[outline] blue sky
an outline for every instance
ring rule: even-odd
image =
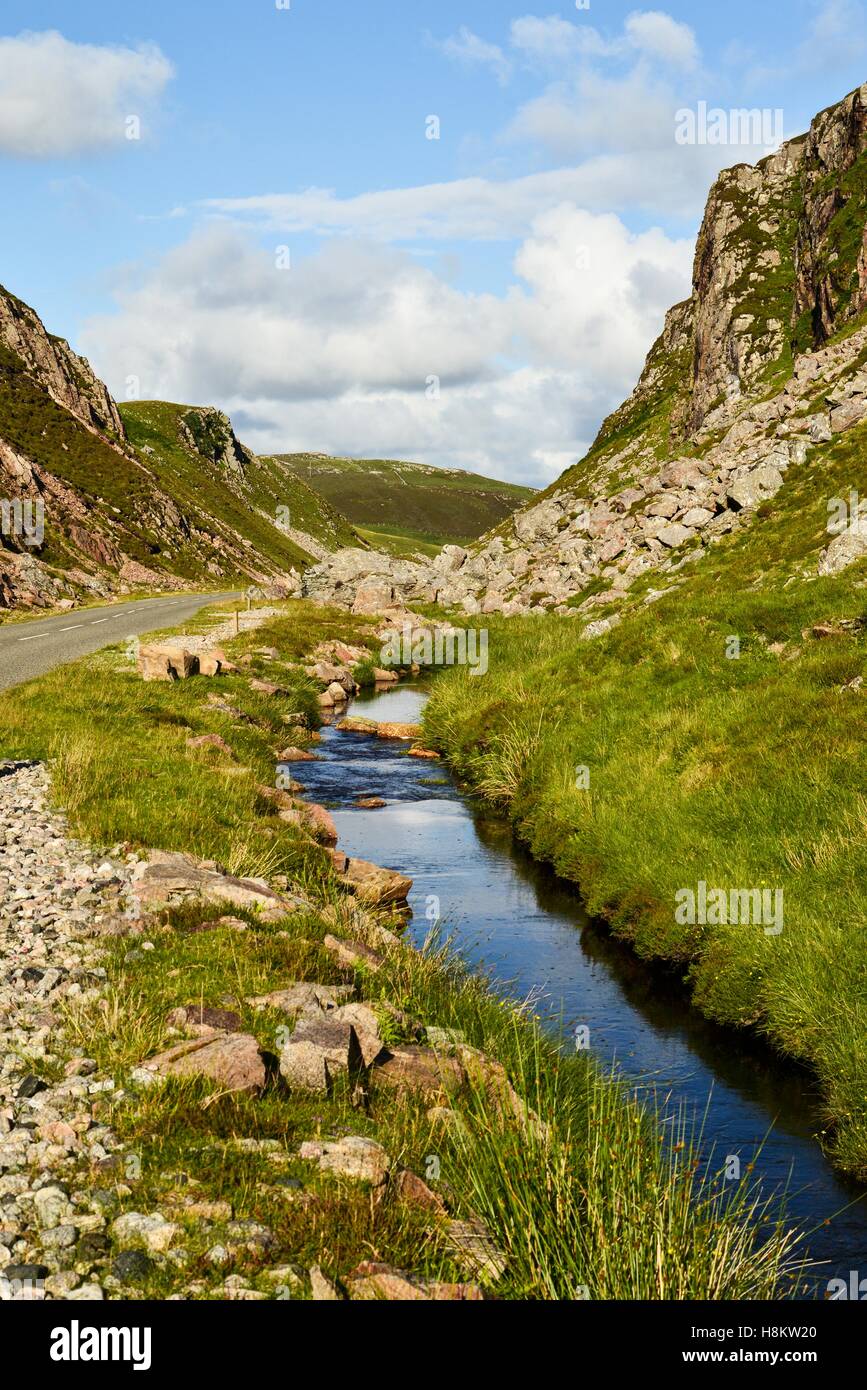
[[[430,4],[340,0],[209,0],[125,6],[102,0],[4,2],[0,32],[0,166],[6,214],[0,221],[0,280],[91,359],[116,393],[215,403],[227,408],[253,447],[406,456],[544,485],[588,445],[602,416],[629,392],[667,306],[688,292],[692,245],[709,184],[718,168],[766,153],[760,148],[680,147],[673,139],[674,111],[705,100],[712,106],[782,108],[787,135],[864,80],[866,19],[859,0],[819,0],[646,8],[609,0],[514,7],[482,0]],[[439,139],[425,138],[430,116],[439,118]]]

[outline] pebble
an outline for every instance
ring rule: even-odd
[[[119,1147],[111,1130],[91,1117],[91,1096],[113,1089],[114,1079],[99,1076],[96,1060],[76,1055],[65,1039],[59,1018],[64,1001],[98,999],[107,975],[100,962],[99,925],[123,917],[131,891],[133,860],[119,851],[93,850],[70,836],[65,818],[50,806],[48,773],[42,764],[0,762],[0,1200],[0,1252],[4,1252],[0,1278],[38,1284],[40,1297],[94,1301],[104,1296],[96,1273],[85,1283],[66,1266],[107,1258],[107,1242],[96,1234],[105,1223],[94,1193],[69,1194],[65,1178],[80,1159],[106,1158]]]

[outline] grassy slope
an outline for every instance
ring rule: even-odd
[[[668,959],[682,969],[700,1009],[724,1023],[755,1027],[782,1051],[811,1063],[822,1083],[837,1161],[867,1175],[867,996],[864,989],[864,922],[867,917],[867,805],[864,771],[865,692],[848,684],[865,673],[865,561],[837,577],[815,578],[819,550],[826,544],[827,498],[867,492],[867,428],[852,431],[795,473],[750,530],[710,551],[676,590],[594,642],[577,642],[571,623],[547,619],[489,620],[491,672],[482,680],[455,669],[437,682],[426,718],[427,739],[446,751],[459,772],[482,793],[504,807],[535,852],[581,886],[589,905],[644,956]],[[713,887],[783,887],[786,929],[776,939],[753,927],[685,927],[674,923],[675,892],[703,880]],[[815,639],[811,626],[845,619],[836,636]],[[590,791],[575,789],[575,765],[590,767]],[[726,659],[727,638],[741,639],[741,659]]]
[[[119,408],[131,441],[139,450],[149,446],[154,452],[145,457],[162,487],[175,499],[183,512],[194,515],[201,508],[254,542],[256,550],[283,567],[299,566],[308,560],[306,553],[280,532],[275,523],[279,506],[288,507],[290,525],[333,547],[356,543],[356,534],[344,518],[274,458],[255,458],[247,465],[242,489],[235,490],[220,474],[218,467],[183,445],[180,432],[181,420],[191,412],[189,407],[164,402],[152,401],[122,404]],[[196,547],[193,543],[188,561],[195,564]]]
[[[360,994],[377,1009],[385,999],[429,1024],[460,1028],[470,1042],[504,1064],[523,1097],[548,1123],[543,1132],[509,1120],[473,1087],[455,1099],[467,1128],[444,1131],[427,1116],[428,1101],[397,1102],[374,1086],[367,1110],[355,1108],[345,1086],[312,1100],[272,1083],[259,1101],[222,1094],[200,1081],[167,1084],[99,1109],[136,1157],[112,1202],[139,1212],[158,1208],[181,1222],[188,1261],[182,1269],[156,1269],[141,1282],[144,1296],[164,1297],[195,1280],[207,1298],[226,1275],[208,1263],[204,1253],[224,1235],[221,1218],[207,1228],[185,1216],[184,1201],[226,1199],[236,1219],[262,1220],[276,1236],[268,1254],[238,1254],[230,1268],[273,1292],[258,1272],[292,1260],[304,1268],[315,1261],[338,1279],[364,1258],[383,1259],[428,1275],[462,1278],[439,1224],[389,1190],[381,1201],[351,1183],[316,1176],[293,1155],[302,1139],[353,1132],[374,1135],[402,1163],[424,1174],[434,1153],[455,1215],[481,1214],[510,1258],[497,1292],[507,1298],[599,1298],[769,1297],[792,1288],[777,1266],[789,1243],[745,1183],[723,1209],[720,1194],[698,1176],[689,1144],[663,1147],[652,1124],[580,1055],[557,1057],[527,1015],[503,1004],[441,953],[396,949],[378,975],[356,974]],[[326,931],[361,932],[350,905],[335,892],[327,855],[299,840],[255,789],[273,775],[273,750],[288,736],[279,716],[287,707],[311,709],[312,688],[303,677],[278,667],[280,681],[293,692],[287,704],[253,695],[242,676],[220,679],[218,688],[258,722],[240,725],[206,705],[211,681],[143,685],[116,648],[0,696],[0,756],[51,758],[55,790],[77,833],[96,839],[192,850],[243,872],[284,872],[302,884],[314,907],[274,927],[247,913],[248,933],[193,930],[215,907],[168,912],[152,928],[153,951],[135,951],[124,938],[107,942],[108,1004],[72,1004],[65,1018],[67,1042],[91,1055],[124,1087],[131,1066],[167,1043],[165,1015],[174,1005],[231,1003],[266,1050],[275,1051],[280,1015],[253,1012],[243,1000],[299,979],[346,980],[321,945]],[[282,617],[229,645],[236,653],[273,643],[290,662],[328,635],[364,641],[370,625],[311,605],[293,604]],[[187,736],[219,731],[237,758],[188,751]],[[238,1138],[276,1140],[281,1164],[235,1146]],[[297,1179],[302,1195],[275,1184],[276,1173]],[[275,675],[275,664],[256,660],[248,672]],[[400,1039],[399,1026],[382,1011],[391,1042]],[[304,1296],[301,1285],[278,1296]]]
[[[214,580],[206,567],[210,558],[222,559],[222,541],[235,533],[252,544],[252,550],[280,571],[305,565],[311,557],[276,526],[277,507],[288,507],[290,525],[334,547],[358,543],[356,534],[348,522],[277,460],[252,459],[241,484],[223,477],[217,464],[183,446],[178,425],[190,408],[156,401],[122,405],[121,414],[138,457],[132,459],[86,429],[35,384],[16,354],[0,346],[0,434],[14,448],[76,490],[104,531],[133,559],[157,571],[164,570],[184,578]],[[193,527],[193,534],[172,551],[166,549],[163,502],[154,494],[157,489],[169,495]],[[78,554],[56,525],[48,525],[40,559],[61,571],[78,563]]]
[[[354,524],[425,541],[465,541],[475,538],[496,525],[533,495],[531,489],[457,470],[447,471],[418,464],[391,460],[332,458],[306,454],[280,455],[290,469],[347,516]]]

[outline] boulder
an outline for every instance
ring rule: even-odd
[[[346,1278],[345,1283],[350,1299],[362,1301],[481,1301],[484,1297],[480,1285],[473,1283],[451,1283],[427,1279],[378,1261],[362,1261]]]
[[[316,755],[306,750],[300,749],[294,746],[290,746],[277,753],[276,757],[278,762],[285,763],[316,760]]]
[[[395,1190],[398,1196],[405,1202],[436,1214],[442,1215],[446,1214],[446,1208],[442,1198],[429,1187],[419,1176],[409,1169],[402,1169],[395,1180]]]
[[[336,1076],[347,1073],[353,1077],[364,1069],[363,1056],[359,1042],[351,1023],[337,1021],[332,1017],[310,1018],[305,1015],[299,1021],[291,1037],[281,1051],[279,1061],[280,1072],[291,1089],[329,1094]]]
[[[342,1301],[340,1295],[334,1285],[327,1279],[318,1265],[313,1265],[309,1271],[311,1287],[311,1297],[313,1301]]]
[[[764,466],[756,469],[740,478],[727,492],[728,502],[737,510],[744,510],[753,508],[761,502],[773,496],[783,486],[783,478],[778,469],[772,466]]]
[[[842,432],[861,422],[867,414],[867,401],[863,398],[855,398],[846,401],[830,411],[830,429],[833,434]]]
[[[713,519],[714,513],[707,508],[699,507],[695,507],[687,511],[681,519],[683,527],[700,529],[705,526]]]
[[[399,1092],[432,1096],[440,1094],[453,1095],[461,1088],[465,1079],[463,1067],[457,1058],[419,1045],[410,1044],[388,1048],[380,1057],[372,1073],[376,1081]]]
[[[657,533],[657,539],[666,547],[670,549],[677,548],[693,538],[695,532],[680,524],[675,523],[662,527]]]
[[[251,679],[249,682],[249,688],[253,691],[264,695],[271,698],[276,697],[287,698],[291,696],[291,692],[284,688],[278,685],[258,679]]]
[[[859,517],[848,528],[833,539],[820,558],[818,569],[820,575],[832,575],[840,572],[867,555],[867,518]]]
[[[384,739],[405,740],[417,739],[422,735],[421,725],[406,722],[384,721],[377,724],[376,730],[377,736]]]
[[[370,1067],[383,1049],[383,1042],[380,1036],[380,1026],[376,1015],[370,1007],[360,1002],[349,1002],[334,1009],[329,1016],[333,1021],[351,1025],[357,1038],[365,1067]]]
[[[348,1136],[337,1141],[311,1141],[303,1143],[299,1150],[299,1158],[317,1162],[320,1171],[355,1180],[368,1182],[375,1187],[382,1186],[387,1179],[391,1164],[389,1156],[383,1147],[371,1139],[359,1136]]]
[[[192,677],[198,670],[198,658],[184,648],[167,645],[148,645],[139,647],[136,668],[144,681],[172,681]]]
[[[211,902],[228,903],[238,908],[248,908],[257,911],[265,921],[277,921],[307,905],[300,898],[279,895],[262,879],[242,879],[227,874],[189,855],[174,852],[152,851],[147,861],[136,866],[133,875],[133,892],[138,901],[150,908],[162,908],[196,897]]]
[[[405,902],[412,887],[412,880],[397,872],[360,859],[348,859],[346,868],[340,876],[340,883],[360,901],[370,906],[385,906]]]
[[[204,676],[213,677],[219,676],[223,672],[224,666],[224,660],[214,652],[207,652],[205,653],[200,653],[198,659],[199,673]],[[233,670],[238,668],[231,667]]]
[[[380,612],[394,606],[396,597],[394,587],[385,581],[367,583],[359,585],[351,610],[354,615],[366,615]]]
[[[217,1030],[228,1032],[240,1032],[242,1026],[240,1016],[232,1010],[199,1005],[187,1005],[173,1009],[167,1017],[166,1022],[171,1027],[182,1028],[196,1027],[211,1032]]]
[[[250,1035],[214,1030],[205,1036],[185,1041],[142,1063],[139,1070],[163,1077],[203,1076],[215,1081],[223,1090],[256,1093],[263,1089],[266,1081],[266,1069],[263,1055],[255,1038]]]
[[[273,1008],[293,1019],[304,1013],[318,1014],[331,1012],[350,1000],[356,991],[353,985],[330,985],[308,982],[298,982],[282,989],[258,996],[249,997],[246,1002],[256,1009]]]
[[[336,726],[338,731],[343,732],[358,733],[368,735],[375,735],[378,728],[377,722],[360,717],[346,717],[339,722]]]
[[[327,934],[324,939],[323,945],[337,960],[341,965],[351,969],[360,967],[365,968],[375,973],[380,969],[383,963],[383,958],[369,947],[362,943],[337,937],[331,934]]]

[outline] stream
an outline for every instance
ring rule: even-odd
[[[426,915],[431,896],[437,898],[444,930],[471,968],[489,973],[493,986],[512,998],[538,997],[537,1009],[553,1032],[588,1027],[591,1053],[605,1067],[616,1066],[638,1095],[656,1099],[664,1123],[674,1123],[679,1108],[703,1127],[703,1153],[717,1171],[730,1155],[739,1155],[743,1169],[753,1161],[765,1195],[785,1190],[789,1220],[807,1233],[806,1250],[819,1267],[811,1275],[818,1298],[831,1277],[867,1276],[867,1204],[864,1190],[834,1172],[814,1137],[820,1127],[817,1087],[808,1072],[784,1061],[759,1042],[717,1027],[689,1006],[683,988],[664,971],[652,969],[588,918],[577,891],[520,849],[507,823],[463,793],[442,762],[406,757],[406,744],[325,728],[316,761],[288,768],[310,798],[330,807],[344,852],[396,869],[412,878],[410,937],[420,945],[432,925]],[[354,699],[352,712],[376,720],[418,722],[427,696],[425,689],[406,684]],[[358,810],[352,803],[365,794],[385,798],[384,809]]]

